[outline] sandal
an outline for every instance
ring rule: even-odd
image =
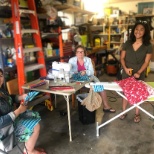
[[[116,111],[116,110],[112,108],[106,109],[103,108],[103,111],[106,112],[115,113]]]
[[[122,121],[123,120],[126,118],[127,114],[124,114],[119,117]]]
[[[37,151],[36,154],[48,154],[46,152],[42,151]],[[23,154],[29,154],[27,152],[23,152]]]
[[[135,123],[139,123],[141,120],[140,114],[138,115],[135,114],[134,121]]]
[[[41,152],[45,152],[46,151],[42,148],[37,147],[34,149]]]
[[[39,147],[35,148],[35,152],[38,154],[47,154],[43,148],[37,148]],[[23,152],[23,154],[27,154],[27,152]]]

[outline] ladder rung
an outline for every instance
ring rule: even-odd
[[[24,53],[28,53],[33,52],[41,51],[41,48],[39,47],[35,47],[31,48],[24,48],[23,52],[24,50]]]
[[[44,96],[37,99],[33,101],[29,102],[28,107],[31,107],[36,105],[50,98],[50,96],[46,94],[45,96],[44,94]]]
[[[23,29],[21,30],[22,34],[27,33],[38,33],[38,30],[34,29]]]
[[[27,72],[37,70],[45,67],[45,65],[44,64],[40,64],[36,63],[38,64],[34,64],[26,66],[25,67],[25,72]]]
[[[27,14],[31,14],[36,15],[36,12],[32,10],[22,9],[20,9],[20,14],[24,13]]]

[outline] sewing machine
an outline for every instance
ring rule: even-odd
[[[68,73],[70,78],[70,73],[69,73],[71,69],[72,65],[71,67],[71,64],[64,62],[58,62],[54,61],[52,64],[52,69],[50,69],[47,76],[50,78],[54,78],[54,77],[62,79],[63,78],[67,75],[66,74],[68,75]]]

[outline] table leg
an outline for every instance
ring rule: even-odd
[[[104,123],[100,125],[96,125],[96,136],[99,136],[99,129],[104,126],[116,119],[122,115],[126,113],[136,107],[140,107],[138,106],[144,102],[145,101],[142,101],[137,104],[138,105],[135,104],[129,108],[122,112],[110,119],[105,122]]]
[[[72,94],[72,108],[76,109],[75,108],[75,94]]]
[[[57,98],[55,93],[54,97],[55,95],[55,108],[57,108]]]
[[[98,138],[99,134],[99,127],[98,129],[99,125],[97,121],[96,123],[96,135]]]
[[[71,123],[70,110],[69,97],[70,96],[64,96],[65,99],[67,103],[67,109],[68,121],[69,131],[70,143],[72,140],[71,127]]]

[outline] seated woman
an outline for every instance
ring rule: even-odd
[[[91,59],[85,56],[85,53],[86,51],[84,47],[80,45],[79,45],[75,48],[75,52],[76,56],[69,59],[69,62],[72,66],[71,74],[80,72],[82,76],[86,74],[92,78],[93,78],[94,83],[95,82],[99,82],[98,78],[94,76],[94,71]],[[108,103],[106,93],[107,92],[104,91],[100,92],[100,94],[102,98],[104,107],[103,106],[103,111],[105,112],[109,112],[114,113],[116,110],[110,107],[110,105]]]
[[[13,109],[13,103],[12,99],[9,95],[2,87],[4,81],[4,77],[2,69],[0,69],[0,129],[4,128],[8,126],[9,126],[12,122],[14,126],[14,130],[16,138],[21,142],[25,142],[25,147],[23,151],[24,154],[46,154],[43,149],[35,148],[34,148],[39,135],[40,127],[39,122],[41,119],[38,113],[27,110],[27,106],[25,106],[21,104],[20,105],[14,112]],[[24,95],[18,96],[18,100],[24,100],[24,98],[28,95],[26,94],[22,94]],[[4,134],[1,134],[0,132],[0,141],[4,139]]]

